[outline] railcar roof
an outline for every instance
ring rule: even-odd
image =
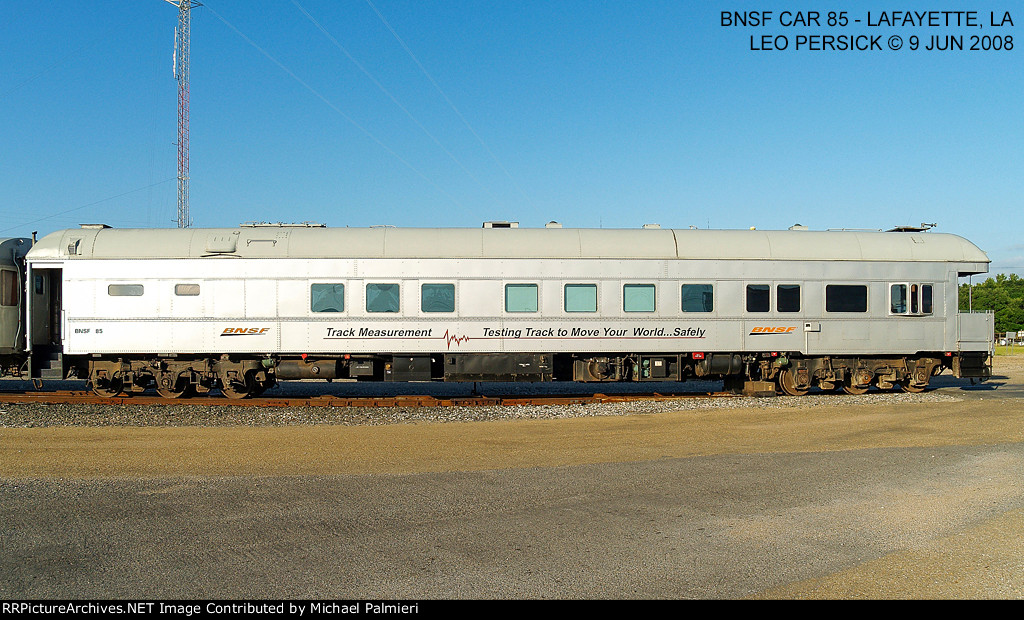
[[[209,257],[268,258],[588,258],[723,259],[891,261],[932,261],[976,264],[977,273],[987,272],[988,256],[974,244],[954,234],[933,233],[789,230],[785,231],[676,229],[466,228],[432,229],[382,227],[348,228],[264,226],[233,229],[122,229],[90,227],[57,231],[39,240],[28,254],[31,260],[202,258]]]

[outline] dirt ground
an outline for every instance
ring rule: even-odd
[[[993,379],[983,386],[940,388],[931,402],[864,404],[861,398],[836,395],[835,404],[781,408],[714,408],[641,415],[482,422],[422,422],[381,426],[195,427],[61,427],[0,429],[0,513],[13,528],[0,525],[0,541],[10,552],[0,563],[0,594],[17,598],[156,596],[164,598],[330,596],[513,598],[1022,598],[1024,590],[1024,356],[999,356]],[[253,590],[253,570],[261,573],[263,589]],[[333,571],[313,571],[310,556]],[[205,590],[187,589],[189,583],[207,583]],[[355,528],[367,536],[338,536]],[[165,511],[189,520],[164,519]]]
[[[1017,401],[1010,407],[974,394],[961,401],[898,405],[861,405],[839,396],[835,406],[764,411],[759,409],[716,409],[618,417],[583,417],[574,419],[402,424],[386,426],[231,427],[227,428],[76,427],[0,428],[0,478],[94,478],[192,476],[260,476],[390,474],[560,466],[756,452],[806,452],[887,447],[1024,441],[1024,420]],[[994,373],[1010,384],[1024,385],[1024,355],[995,357]]]

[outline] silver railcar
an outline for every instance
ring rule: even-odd
[[[108,395],[154,387],[167,398],[219,389],[230,398],[259,393],[279,380],[309,378],[402,381],[678,381],[694,378],[724,378],[728,388],[801,394],[814,387],[860,393],[872,386],[921,391],[931,376],[947,368],[960,378],[989,376],[993,316],[957,312],[958,276],[987,272],[989,260],[979,248],[958,236],[925,232],[716,231],[712,230],[519,228],[433,229],[251,226],[234,229],[116,229],[88,226],[53,233],[37,242],[27,256],[29,351],[34,376],[72,376],[88,380],[97,393]]]

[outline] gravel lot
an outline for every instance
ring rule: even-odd
[[[321,425],[385,425],[426,422],[473,422],[495,420],[558,419],[594,416],[622,416],[692,410],[750,408],[765,410],[834,406],[838,404],[883,405],[953,401],[957,397],[935,391],[914,394],[894,392],[872,392],[859,396],[813,393],[800,397],[744,397],[680,398],[672,400],[572,405],[428,407],[259,407],[206,405],[202,401],[221,398],[217,396],[196,398],[165,405],[130,405],[0,404],[0,428],[47,427],[61,426],[202,427]],[[325,394],[351,396],[390,396],[402,394],[425,394],[437,397],[469,396],[472,388],[464,385],[436,384],[391,385],[383,384],[337,384],[293,382],[268,393],[270,397],[305,397]],[[657,385],[599,386],[600,393],[613,394],[643,393],[654,388],[664,394],[704,394],[721,390],[721,383],[694,382]],[[586,386],[569,385],[493,384],[481,390],[484,394],[553,395],[586,393]],[[61,382],[51,389],[84,389],[79,383]],[[20,382],[10,382],[8,389],[25,389]]]
[[[1024,585],[1024,357],[997,357],[994,379],[980,387],[946,379],[924,394],[811,395],[799,398],[723,398],[558,407],[384,408],[370,409],[215,407],[194,403],[147,407],[3,405],[0,425],[0,599],[220,598],[395,599],[470,598],[1022,598]],[[333,391],[367,387],[331,385]]]

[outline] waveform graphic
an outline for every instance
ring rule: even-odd
[[[464,342],[466,342],[471,338],[468,336],[463,336],[453,335],[447,330],[442,338],[446,340],[446,345],[449,350],[453,341],[457,346]]]

